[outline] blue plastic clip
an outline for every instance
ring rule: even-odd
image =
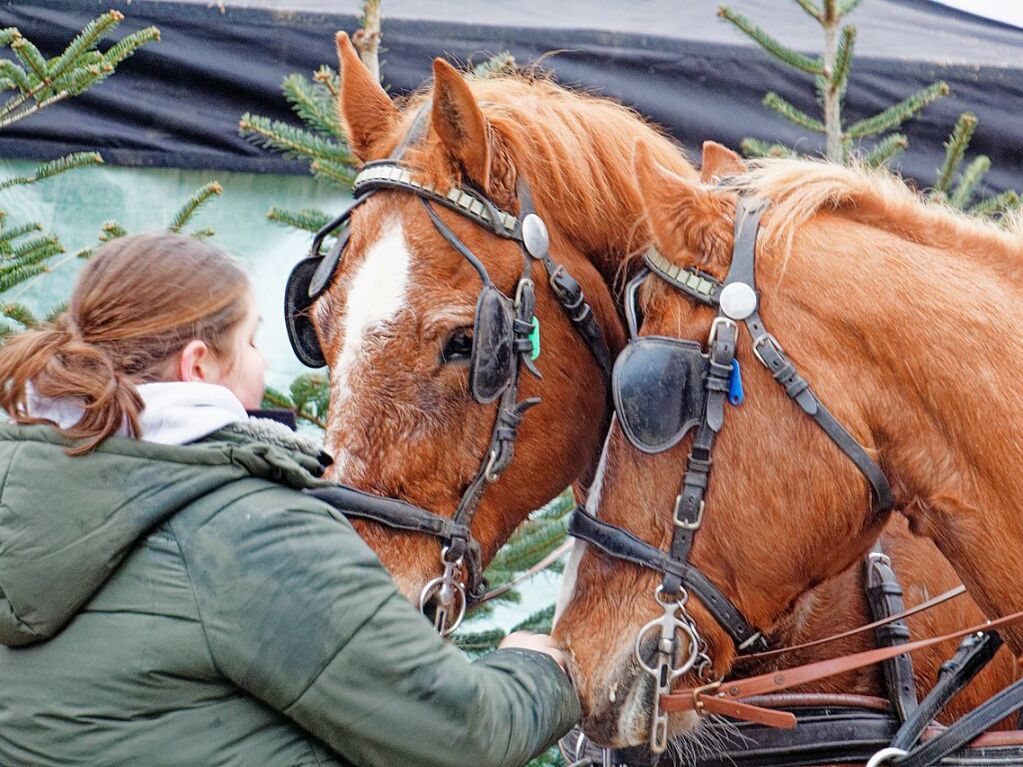
[[[730,403],[734,406],[738,406],[742,404],[744,400],[744,392],[740,367],[738,359],[732,359],[732,368],[729,383],[729,389],[728,398]]]

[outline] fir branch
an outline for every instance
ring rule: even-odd
[[[316,160],[308,166],[313,175],[344,186],[351,186],[355,179],[355,172],[350,166],[342,165],[321,160]]]
[[[310,169],[313,175],[317,176],[346,187],[350,187],[354,181],[355,171],[349,166],[322,160],[315,160],[310,165]]]
[[[842,17],[852,12],[860,4],[861,0],[845,0],[837,9],[837,16]]]
[[[972,215],[993,217],[1020,208],[1020,198],[1017,192],[1011,189],[1003,192],[995,196],[985,199],[967,210]]]
[[[223,188],[217,181],[206,183],[196,194],[195,192],[174,216],[171,223],[168,227],[169,231],[179,233],[194,216],[200,208],[212,198],[222,194]]]
[[[0,47],[6,47],[22,36],[19,29],[15,27],[0,28]]]
[[[803,10],[813,18],[820,22],[823,20],[823,11],[811,0],[797,0],[798,3]]]
[[[63,314],[68,310],[68,301],[62,301],[52,308],[50,309],[45,318],[45,323],[52,323],[58,319]]]
[[[353,166],[358,161],[350,153],[347,148],[307,130],[279,121],[272,121],[265,117],[246,113],[240,118],[239,129],[243,137],[259,146],[281,152],[287,157],[295,159],[318,160],[336,164],[342,166]]]
[[[36,46],[25,37],[20,37],[11,43],[10,48],[22,63],[27,71],[31,71],[40,82],[49,82],[50,76],[48,64]]]
[[[841,39],[838,44],[834,69],[831,74],[830,83],[837,91],[840,98],[844,97],[847,88],[853,50],[856,38],[856,28],[852,26],[847,26],[842,29]]]
[[[848,128],[845,134],[851,138],[859,138],[875,135],[894,128],[910,118],[921,109],[931,103],[950,94],[949,86],[943,82],[936,82],[874,116],[855,123]]]
[[[263,402],[264,407],[294,410],[294,404],[287,395],[274,388],[267,384],[264,389]]]
[[[27,328],[32,328],[39,324],[38,320],[32,312],[23,304],[14,302],[16,303],[8,303],[0,306],[0,313],[4,317],[14,321]]]
[[[534,613],[512,628],[512,632],[524,630],[539,633],[550,633],[552,626],[555,609],[555,605],[552,604]]]
[[[954,208],[962,210],[970,200],[977,186],[983,177],[991,168],[990,158],[984,155],[980,155],[973,160],[963,172],[957,185],[949,200],[949,205]]]
[[[317,232],[330,221],[331,217],[319,210],[307,208],[296,212],[274,206],[268,211],[267,217],[270,221],[313,233]]]
[[[879,167],[888,163],[896,156],[905,150],[908,146],[908,139],[904,134],[896,133],[887,136],[878,141],[871,150],[863,158],[863,163],[869,167]]]
[[[123,14],[115,10],[111,10],[88,23],[72,41],[50,69],[50,74],[53,79],[59,77],[69,70],[82,54],[92,50],[106,33],[116,28],[124,18]]]
[[[934,188],[935,193],[943,195],[948,192],[954,177],[962,161],[976,128],[977,122],[976,116],[969,112],[961,114],[949,138],[944,144],[946,151],[946,155]]]
[[[0,252],[5,244],[10,247],[10,242],[31,233],[44,230],[42,225],[36,222],[31,222],[0,231]]]
[[[493,629],[477,632],[459,632],[455,634],[452,640],[454,644],[465,652],[480,653],[492,651],[496,649],[505,636],[505,632],[500,629]]]
[[[153,25],[126,36],[109,48],[103,57],[105,64],[111,66],[111,72],[120,64],[135,53],[142,46],[150,42],[157,42],[161,40],[160,30]]]
[[[515,72],[517,67],[515,59],[509,51],[503,51],[474,66],[470,72],[468,77],[481,79]]]
[[[745,138],[740,144],[740,148],[744,155],[751,158],[774,157],[794,158],[798,156],[796,152],[781,144],[777,143],[773,144],[759,139],[751,138]]]
[[[28,263],[34,263],[64,251],[57,237],[50,235],[29,240],[14,248],[11,254],[10,258],[14,264],[28,260],[24,265]],[[0,269],[8,268],[8,264],[4,264]]]
[[[555,550],[565,541],[568,522],[568,516],[544,523],[536,529],[523,531],[518,530],[512,535],[507,544],[498,551],[491,564],[495,569],[515,572],[526,570],[548,554]]]
[[[776,93],[772,91],[767,93],[761,102],[764,106],[776,112],[790,121],[809,130],[823,133],[825,129],[822,122],[801,111]]]
[[[20,269],[8,271],[0,271],[0,293],[3,293],[20,284],[32,278],[49,271],[48,267],[44,264],[36,264]]]
[[[319,69],[313,74],[313,79],[327,89],[331,96],[335,99],[339,96],[340,90],[340,81],[338,73],[326,65],[321,65]]]
[[[285,77],[282,83],[283,94],[299,118],[311,128],[331,136],[342,142],[346,142],[346,137],[340,123],[330,91],[322,84],[311,82],[300,74],[292,74]]]
[[[33,85],[26,72],[14,62],[7,59],[0,59],[0,76],[12,82],[25,94],[32,92]],[[11,101],[19,99],[21,97],[14,97]]]
[[[113,220],[108,220],[102,224],[99,239],[102,242],[109,242],[113,240],[127,235],[128,233],[125,227],[118,222]]]
[[[811,57],[799,53],[789,48],[771,36],[740,14],[725,6],[720,6],[717,12],[718,17],[724,18],[774,56],[793,67],[802,71],[816,75],[823,74],[823,63],[819,58]]]
[[[17,177],[0,181],[0,191],[14,186],[25,186],[52,177],[64,172],[83,167],[102,164],[102,158],[97,152],[82,152],[68,155],[46,163],[39,165],[31,176]]]

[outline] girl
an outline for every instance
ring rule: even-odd
[[[399,593],[379,562],[341,515],[297,491],[320,485],[324,457],[318,448],[275,423],[246,419],[262,398],[265,363],[252,342],[260,319],[245,276],[235,264],[211,246],[185,236],[157,234],[121,238],[99,248],[78,281],[67,312],[52,327],[19,335],[0,349],[0,404],[17,424],[0,424],[0,765],[520,765],[544,749],[579,718],[578,704],[549,636],[512,636],[500,650],[472,663],[444,641]]]

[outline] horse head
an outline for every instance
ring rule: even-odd
[[[612,423],[588,506],[589,514],[667,552],[679,524],[696,521],[686,562],[715,587],[714,602],[729,602],[750,627],[766,634],[806,591],[850,566],[869,549],[888,515],[871,510],[871,489],[861,473],[760,365],[744,333],[733,346],[745,391],[744,405],[728,408],[713,447],[713,469],[704,495],[705,511],[686,519],[677,513],[697,429],[672,430],[685,436],[665,448],[641,449],[623,427],[621,413]],[[578,541],[570,560],[555,633],[569,647],[584,713],[584,728],[596,741],[613,746],[637,745],[649,740],[658,688],[654,662],[658,638],[655,622],[665,615],[686,617],[672,625],[681,655],[699,661],[678,685],[695,686],[727,675],[739,653],[755,645],[721,621],[722,610],[709,610],[705,592],[682,589],[683,612],[662,594],[663,575],[650,568],[609,556],[594,545]],[[690,269],[724,283],[733,259],[738,196],[733,186],[697,183],[664,169],[640,144],[636,153],[636,171],[660,265],[669,276]],[[842,425],[870,452],[874,441],[857,386],[857,370],[802,308],[810,299],[799,281],[813,264],[794,258],[788,261],[762,239],[757,251],[756,277],[763,289],[759,309],[766,326],[793,348],[792,357]],[[693,299],[653,273],[639,286],[637,299],[643,320],[637,335],[690,340],[707,349],[718,311]],[[742,162],[714,150],[716,157],[704,174],[706,181],[741,170]],[[692,712],[675,716],[669,727],[672,734],[695,727],[698,719]],[[673,401],[662,411],[644,413],[654,422],[678,417],[671,409],[686,403]],[[620,389],[616,377],[616,410],[645,407],[645,402],[619,402]],[[651,397],[655,401],[657,381],[647,381]]]
[[[549,283],[548,263],[526,249],[528,242],[494,234],[492,216],[515,222],[521,233],[527,212],[523,189],[531,189],[536,213],[545,220],[549,254],[580,286],[592,315],[613,352],[624,340],[610,289],[562,223],[572,215],[556,208],[544,187],[554,182],[540,174],[546,160],[535,155],[533,142],[543,139],[509,118],[510,102],[542,98],[525,81],[469,82],[445,61],[435,60],[433,86],[399,109],[367,71],[344,34],[337,36],[342,75],[338,109],[353,151],[367,166],[398,154],[409,184],[427,194],[392,188],[374,194],[352,212],[345,252],[328,286],[309,311],[332,380],[326,448],[336,459],[329,476],[338,481],[451,517],[474,486],[483,498],[471,520],[484,565],[522,519],[593,468],[608,415],[606,376],[597,357]],[[360,531],[410,599],[443,569],[437,538],[356,520]],[[501,315],[518,312],[524,289],[535,299],[533,349],[515,375],[516,402],[505,402],[508,354],[519,360],[523,318]],[[474,201],[475,218],[444,203],[460,189]],[[496,439],[500,447],[503,472],[494,471]],[[541,399],[527,414],[515,404]],[[491,380],[498,380],[499,390],[484,391]],[[522,279],[530,267],[533,281]]]

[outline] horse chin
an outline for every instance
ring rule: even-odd
[[[618,675],[615,681],[595,692],[600,698],[591,702],[590,710],[583,717],[583,728],[590,740],[604,747],[619,748],[648,747],[652,728],[653,702],[656,689],[652,676],[640,669],[636,663],[630,663],[628,669]],[[669,738],[696,729],[699,719],[695,713],[687,712],[680,715],[673,715],[669,722]]]

